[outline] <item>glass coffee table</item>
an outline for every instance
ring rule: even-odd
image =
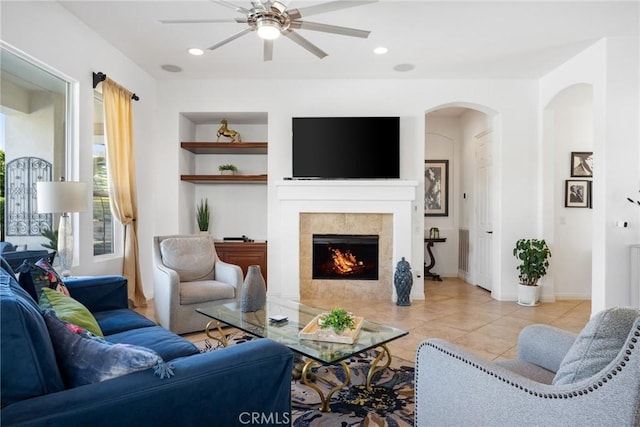
[[[207,325],[206,334],[211,338],[219,341],[226,347],[227,339],[222,327],[225,324],[261,338],[268,338],[285,345],[297,354],[307,358],[302,369],[301,379],[304,384],[315,390],[319,395],[322,403],[320,411],[330,412],[329,400],[335,392],[350,383],[350,372],[346,360],[359,353],[375,348],[380,348],[379,353],[372,363],[368,373],[366,386],[371,391],[371,382],[374,374],[390,366],[392,356],[386,344],[408,334],[408,331],[375,322],[364,320],[353,344],[348,344],[302,339],[299,336],[300,331],[318,315],[328,311],[292,301],[270,297],[267,301],[265,308],[255,312],[242,312],[240,301],[223,304],[207,309],[196,309],[196,311],[212,319]],[[345,372],[345,381],[329,391],[326,396],[318,386],[310,381],[309,376],[313,365],[329,365],[341,364]],[[284,319],[279,321],[269,319]]]

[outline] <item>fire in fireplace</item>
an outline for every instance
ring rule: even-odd
[[[312,279],[346,280],[378,280],[378,245],[379,235],[352,235],[330,234],[319,235],[315,234],[312,236],[313,250]]]

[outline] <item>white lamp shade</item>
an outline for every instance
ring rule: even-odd
[[[87,183],[70,181],[53,181],[51,182],[36,182],[37,202],[37,207],[38,213],[54,213],[77,212],[83,212],[87,210]]]

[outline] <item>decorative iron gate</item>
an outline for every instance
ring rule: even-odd
[[[39,236],[44,229],[52,229],[52,213],[42,214],[37,213],[36,192],[36,183],[40,181],[52,181],[52,164],[44,159],[33,157],[21,157],[6,163],[5,191],[6,203],[5,201],[6,232],[6,236]]]

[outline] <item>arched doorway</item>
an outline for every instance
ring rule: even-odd
[[[494,154],[499,143],[499,132],[496,125],[496,112],[484,106],[459,103],[443,105],[428,111],[425,116],[425,161],[446,160],[449,166],[448,195],[448,215],[433,216],[425,212],[425,232],[434,227],[439,229],[441,237],[446,237],[448,241],[433,248],[438,262],[438,273],[446,277],[459,277],[471,284],[480,286],[490,291],[495,295],[499,295],[500,285],[495,272],[498,258],[495,254],[500,246],[493,243],[493,236],[499,226],[493,220],[493,208],[497,192],[493,175],[496,159]]]
[[[592,277],[593,221],[591,191],[593,180],[597,179],[598,154],[594,152],[594,131],[593,86],[585,83],[571,85],[555,95],[545,108],[543,122],[544,169],[543,184],[545,237],[551,244],[553,259],[553,267],[550,272],[552,276],[544,284],[555,299],[591,299]],[[576,171],[576,160],[586,157],[586,153],[592,153],[595,164],[591,171]],[[569,197],[571,188],[584,189],[584,203],[577,203]]]

